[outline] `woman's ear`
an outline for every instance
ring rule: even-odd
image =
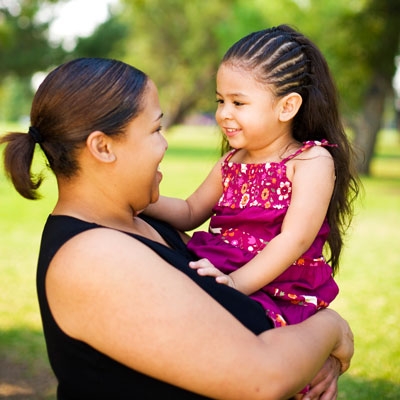
[[[302,102],[302,98],[300,94],[293,92],[285,96],[280,100],[281,105],[279,117],[279,121],[286,122],[294,118],[301,106]]]
[[[110,163],[116,161],[116,156],[112,148],[112,139],[101,131],[94,131],[87,137],[86,144],[87,148],[94,158],[101,162]]]

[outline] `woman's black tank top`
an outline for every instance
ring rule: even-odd
[[[61,246],[74,236],[84,231],[101,227],[100,225],[89,223],[69,216],[49,216],[43,232],[37,271],[37,290],[44,332],[50,363],[58,381],[57,398],[61,400],[81,400],[156,399],[200,399],[204,397],[160,381],[128,368],[96,350],[87,344],[74,339],[67,335],[59,328],[50,311],[45,290],[45,278],[50,262]],[[171,265],[186,274],[221,304],[248,328],[257,334],[272,327],[261,306],[244,295],[224,285],[217,284],[212,277],[201,277],[193,270],[188,267],[188,263],[194,256],[189,252],[177,232],[165,223],[145,217],[142,217],[158,231],[170,247],[161,244],[135,234],[125,233],[148,246]]]

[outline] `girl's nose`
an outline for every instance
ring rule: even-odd
[[[230,108],[224,104],[225,105],[220,105],[217,110],[216,114],[217,119],[223,120],[230,119],[232,118],[232,114]]]

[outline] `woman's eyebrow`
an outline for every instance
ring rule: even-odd
[[[154,122],[158,121],[163,118],[164,114],[162,111],[161,113],[154,121]]]

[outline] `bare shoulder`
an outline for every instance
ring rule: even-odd
[[[331,154],[330,153],[325,147],[316,145],[309,148],[298,156],[297,159],[305,159],[324,158],[328,158],[326,159],[331,160],[333,159]]]
[[[292,181],[296,175],[296,179],[302,176],[308,179],[327,178],[329,177],[334,178],[334,161],[332,156],[328,150],[321,146],[313,146],[302,153],[287,163],[287,175]]]
[[[106,262],[115,263],[118,259],[126,256],[126,253],[133,254],[137,249],[146,248],[143,244],[134,238],[124,233],[117,230],[105,228],[96,228],[84,232],[77,235],[64,244],[56,254],[52,264],[61,269],[64,265],[68,265],[68,269],[73,269],[77,265],[83,274],[86,270],[90,270],[94,264],[100,265]],[[90,263],[84,263],[90,261]]]
[[[107,319],[105,313],[111,313],[114,306],[119,302],[118,308],[124,308],[133,302],[132,296],[146,281],[147,287],[151,285],[151,273],[158,274],[162,277],[166,264],[157,254],[139,241],[126,234],[112,229],[100,228],[84,232],[76,236],[63,245],[52,260],[46,278],[46,288],[49,304],[55,318],[62,329],[71,336],[81,340],[91,329],[86,324],[90,321],[102,324]]]

